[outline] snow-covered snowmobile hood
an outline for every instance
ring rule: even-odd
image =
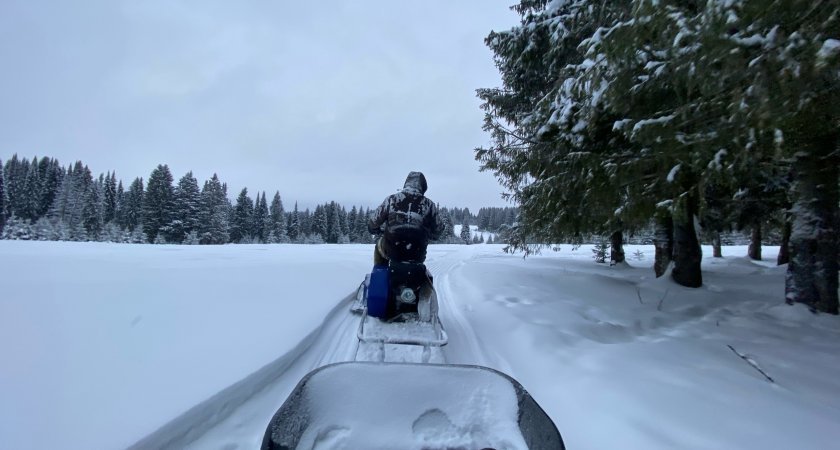
[[[423,173],[419,172],[412,171],[408,175],[404,184],[403,190],[416,192],[422,195],[426,193],[427,187],[427,182]]]

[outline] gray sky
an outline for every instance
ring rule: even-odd
[[[479,173],[473,149],[489,142],[489,136],[481,130],[483,115],[474,89],[500,85],[499,76],[483,38],[492,30],[509,29],[518,19],[505,2],[481,0],[283,2],[279,1],[163,0],[88,0],[81,2],[30,0],[2,0],[0,8],[0,156],[5,162],[11,155],[56,157],[65,165],[80,158],[96,173],[112,170],[127,184],[136,176],[146,177],[159,162],[168,164],[176,180],[191,169],[201,184],[215,172],[227,183],[232,198],[246,185],[250,192],[279,190],[288,209],[296,200],[307,207],[328,200],[373,206],[401,186],[407,171],[422,170],[429,181],[428,197],[446,206],[507,206],[499,195],[502,189],[490,173]]]

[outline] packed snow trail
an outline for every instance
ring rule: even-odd
[[[301,378],[313,369],[332,363],[354,360],[358,344],[356,333],[361,316],[349,312],[349,308],[355,295],[355,290],[336,306],[318,329],[314,331],[290,353],[282,356],[258,372],[195,407],[137,443],[131,448],[179,448],[196,449],[221,448],[228,450],[259,447],[267,423]],[[459,317],[459,322],[451,332],[447,327],[451,345],[454,340],[459,350],[451,353],[444,348],[442,357],[433,356],[432,362],[443,362],[474,363],[486,360],[475,334],[456,307],[448,304],[453,301],[451,294],[444,294],[442,299],[439,291],[442,321],[448,328],[447,316]],[[471,254],[466,246],[458,246],[455,251],[431,248],[427,266],[435,278],[435,285],[445,284],[448,272],[462,264]],[[463,345],[455,334],[469,336]],[[472,352],[479,352],[475,357]]]

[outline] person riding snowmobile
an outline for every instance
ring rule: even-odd
[[[410,172],[401,191],[386,198],[373,214],[368,224],[369,231],[373,234],[382,234],[374,249],[374,265],[387,265],[390,259],[406,262],[424,262],[429,241],[439,239],[445,228],[434,202],[424,196],[427,189],[427,183],[424,175],[420,172]]]

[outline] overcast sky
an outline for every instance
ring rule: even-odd
[[[30,0],[0,1],[0,157],[5,161],[12,155],[57,157],[63,164],[82,159],[96,174],[114,169],[125,184],[138,175],[146,178],[158,163],[168,164],[176,180],[191,169],[201,184],[215,172],[228,184],[231,198],[247,185],[249,192],[279,190],[288,209],[296,200],[306,207],[332,199],[346,205],[374,206],[401,186],[408,171],[423,170],[429,182],[428,197],[446,206],[505,206],[501,187],[490,173],[479,173],[472,149],[489,143],[489,136],[481,130],[483,115],[474,89],[500,85],[499,76],[483,38],[492,30],[510,29],[518,20],[506,2],[492,0],[356,1],[87,0],[82,2]]]

